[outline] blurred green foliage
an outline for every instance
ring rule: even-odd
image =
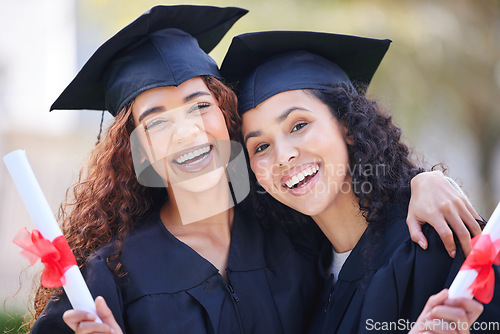
[[[26,331],[19,328],[23,323],[24,321],[24,315],[20,313],[11,313],[13,314],[0,313],[0,333],[4,334],[7,333],[26,333]]]

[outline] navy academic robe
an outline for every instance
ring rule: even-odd
[[[339,274],[337,283],[333,285],[333,277],[328,276],[325,270],[332,261],[332,249],[330,244],[324,246],[319,266],[327,282],[324,289],[314,322],[309,332],[318,334],[387,333],[408,333],[407,324],[416,321],[430,296],[449,287],[464,260],[463,253],[458,249],[455,259],[449,257],[437,233],[428,226],[424,226],[424,231],[429,243],[428,249],[424,251],[411,240],[406,223],[406,210],[399,207],[387,215],[388,225],[377,237],[367,229],[344,264]],[[485,309],[478,322],[493,321],[500,322],[500,270],[496,266],[496,288],[493,300]],[[483,333],[483,331],[470,331],[474,333]],[[484,333],[494,333],[494,331],[484,331]]]
[[[112,252],[113,245],[105,246],[89,258],[83,270],[84,276],[94,297],[100,295],[105,298],[117,321],[125,333],[180,333],[184,334],[203,333],[287,333],[304,333],[310,322],[317,299],[320,278],[317,271],[317,254],[306,246],[308,241],[295,242],[277,225],[265,227],[253,218],[244,217],[236,208],[229,256],[226,283],[215,267],[188,246],[177,239],[164,228],[157,211],[145,218],[124,242],[121,260],[128,275],[120,279],[114,276],[106,265],[105,260]],[[35,323],[32,333],[69,333],[73,332],[63,323],[62,313],[71,307],[64,294],[59,301],[49,301],[43,314]]]

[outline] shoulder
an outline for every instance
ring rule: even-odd
[[[364,318],[377,319],[390,321],[402,318],[415,321],[422,310],[429,297],[445,288],[449,287],[464,260],[463,252],[457,252],[455,259],[449,256],[439,236],[431,227],[424,227],[424,233],[428,240],[428,247],[425,251],[417,244],[412,241],[408,233],[405,222],[401,221],[400,235],[405,236],[383,265],[376,269],[373,277],[367,288],[363,309]],[[380,305],[385,305],[381,309]]]
[[[378,268],[374,280],[378,276],[392,276],[394,280],[404,277],[408,282],[411,278],[420,284],[436,282],[443,288],[450,283],[448,277],[457,273],[465,257],[461,249],[457,249],[457,254],[455,258],[451,258],[448,254],[440,237],[434,229],[427,225],[423,227],[423,232],[428,241],[428,247],[424,250],[417,244],[412,241],[404,221],[400,221],[401,226],[398,230],[401,237],[399,244],[393,248],[392,254],[388,254],[386,263]],[[386,238],[391,236],[386,234]]]
[[[128,251],[129,248],[141,248],[144,243],[148,243],[152,237],[158,234],[159,230],[159,224],[157,224],[158,212],[150,212],[138,219],[134,226],[123,239],[118,242],[116,238],[114,238],[109,242],[103,245],[94,253],[89,256],[87,260],[86,265],[100,264],[107,259]]]
[[[65,294],[64,294],[59,297],[51,297],[51,298],[45,307],[42,313],[38,318],[34,324],[30,332],[34,334],[43,333],[74,333],[65,323],[62,318],[63,313],[67,310],[72,308]]]
[[[453,262],[461,263],[465,259],[456,235],[455,238],[458,248],[455,260],[449,256],[443,243],[439,235],[432,226],[426,224],[421,228],[428,241],[428,246],[426,250],[422,249],[417,243],[413,242],[406,223],[407,211],[407,203],[404,205],[397,203],[386,207],[385,219],[388,221],[382,230],[375,233],[375,237],[369,239],[376,252],[378,259],[382,261],[378,263],[378,269],[389,268],[389,267],[396,268],[400,267],[405,268],[410,266],[415,267],[434,265],[440,268],[444,265],[445,267],[438,271],[445,272],[450,266]]]
[[[330,242],[315,222],[311,219],[312,220],[292,230],[288,230],[285,232],[290,239],[294,249],[308,257],[318,257],[324,250],[326,246],[331,245]]]
[[[149,214],[137,221],[135,226],[123,240],[118,241],[114,239],[100,247],[97,251],[88,257],[82,269],[82,273],[89,286],[94,288],[96,295],[100,295],[110,289],[114,289],[118,295],[124,282],[123,278],[131,271],[141,270],[147,261],[149,253],[157,249],[155,238],[158,239],[158,232],[155,225],[154,214]]]

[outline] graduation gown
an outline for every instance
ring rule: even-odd
[[[124,241],[121,260],[128,275],[118,279],[106,266],[106,257],[111,254],[114,246],[110,244],[102,248],[88,259],[83,269],[83,274],[94,298],[99,295],[103,296],[122,329],[127,333],[231,333],[304,333],[311,319],[318,292],[320,278],[316,269],[317,259],[305,241],[295,242],[277,225],[264,227],[252,217],[245,217],[236,207],[234,219],[227,272],[227,283],[216,268],[192,249],[169,233],[162,223],[158,212],[154,212],[145,218]],[[71,307],[64,293],[58,301],[50,301],[32,329],[32,333],[72,333],[62,320],[62,313]]]
[[[428,240],[428,249],[424,250],[411,240],[406,223],[407,209],[397,206],[387,216],[388,223],[378,236],[367,229],[345,262],[338,276],[338,280],[335,285],[332,278],[325,270],[332,261],[332,249],[330,244],[324,246],[319,266],[326,280],[321,299],[310,333],[318,334],[349,333],[408,333],[410,324],[416,321],[430,296],[450,286],[464,260],[464,256],[459,248],[454,259],[449,256],[438,234],[430,226],[424,226],[424,233]],[[493,321],[500,322],[500,269],[495,267],[496,287],[494,298],[491,303],[485,306],[483,313],[477,322]],[[484,331],[484,333],[496,333],[493,331]],[[475,334],[483,331],[470,331]]]

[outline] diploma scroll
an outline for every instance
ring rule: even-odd
[[[45,239],[52,242],[57,238],[62,236],[62,233],[45,198],[37,180],[30,165],[24,150],[16,150],[6,155],[3,159],[21,197],[36,228]],[[73,308],[89,312],[97,316],[95,304],[91,294],[77,265],[73,265],[64,272],[64,282],[63,287]],[[96,322],[101,322],[98,316]],[[74,257],[71,252],[71,256]]]
[[[494,278],[494,273],[492,267],[493,264],[497,264],[500,260],[500,203],[499,203],[481,234],[475,237],[476,241],[469,255],[454,280],[449,289],[449,298],[462,297],[475,298],[484,303],[489,303],[493,294]],[[481,286],[484,286],[482,293],[474,293],[474,287],[478,280],[482,280]]]

